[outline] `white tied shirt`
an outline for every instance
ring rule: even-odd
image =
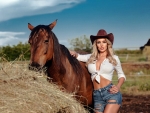
[[[91,77],[92,81],[93,81],[95,77],[95,79],[99,84],[100,82],[100,76],[101,76],[108,80],[112,81],[113,74],[114,70],[116,70],[118,77],[118,79],[122,77],[124,77],[126,81],[126,78],[122,69],[120,61],[117,55],[112,56],[116,59],[117,63],[117,65],[115,66],[109,62],[109,59],[105,58],[102,63],[101,62],[100,69],[98,70],[96,70],[96,62],[88,64],[87,69],[88,67],[88,70],[91,75]],[[82,55],[78,54],[77,60],[78,59],[79,61],[86,62],[87,62],[91,55],[92,54]]]

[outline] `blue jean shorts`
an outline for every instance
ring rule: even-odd
[[[122,94],[120,92],[114,93],[116,94],[111,94],[109,91],[109,90],[112,86],[113,84],[112,83],[103,88],[97,89],[99,90],[94,90],[93,93],[94,106],[94,110],[99,112],[103,112],[105,108],[106,105],[109,104],[117,104],[121,105],[122,103]],[[116,100],[112,102],[110,102],[108,101],[111,100]]]

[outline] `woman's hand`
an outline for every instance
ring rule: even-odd
[[[78,53],[74,51],[69,50],[70,54],[74,57],[77,58],[78,57]]]
[[[119,92],[120,89],[121,88],[115,85],[113,85],[109,90],[109,92],[113,94]]]
[[[124,82],[125,78],[123,77],[121,77],[121,79],[120,77],[117,85],[113,85],[109,90],[109,92],[113,94],[119,92],[119,91],[121,87]]]

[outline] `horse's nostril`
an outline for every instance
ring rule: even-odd
[[[33,62],[32,63],[28,65],[29,70],[33,70],[38,71],[42,69],[41,65],[37,64],[39,63]]]
[[[36,68],[40,67],[40,64],[39,64],[35,62],[30,63],[32,64],[28,64],[32,67],[36,67]]]

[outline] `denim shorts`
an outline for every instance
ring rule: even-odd
[[[109,104],[117,104],[121,105],[122,103],[122,94],[120,92],[114,93],[116,94],[111,94],[109,91],[109,90],[112,86],[113,85],[111,82],[110,84],[103,88],[97,89],[99,90],[94,90],[93,93],[94,107],[95,111],[102,112],[104,111],[106,105]],[[112,102],[110,102],[108,101],[111,100],[116,100]]]

